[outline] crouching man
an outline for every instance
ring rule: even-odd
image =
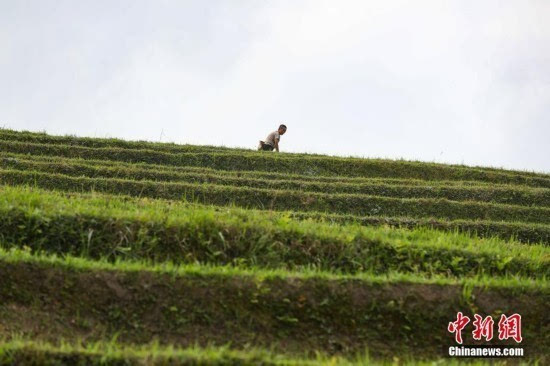
[[[279,130],[271,132],[266,138],[265,141],[260,141],[259,145],[258,150],[263,151],[271,151],[275,150],[275,151],[279,152],[279,146],[280,136],[285,134],[287,127],[283,124],[281,124],[278,129]]]

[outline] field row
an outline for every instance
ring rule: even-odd
[[[150,345],[131,346],[118,344],[114,342],[88,342],[84,344],[76,344],[64,343],[60,345],[53,345],[49,343],[15,339],[0,344],[0,365],[32,365],[55,366],[93,365],[110,366],[134,365],[165,366],[201,365],[205,366],[240,365],[287,366],[332,366],[377,365],[378,363],[367,355],[353,360],[349,360],[339,357],[322,356],[306,358],[293,358],[260,349],[233,350],[228,347],[210,347],[202,348],[198,347],[180,348],[168,346],[160,346],[157,342]],[[414,362],[414,365],[427,364]]]
[[[389,365],[389,363],[370,357],[368,353],[348,359],[340,356],[331,356],[319,353],[313,357],[302,358],[285,356],[263,349],[232,350],[229,346],[225,347],[195,347],[181,348],[170,346],[160,346],[157,342],[150,345],[131,346],[118,344],[117,342],[88,342],[84,344],[78,344],[64,343],[60,345],[54,345],[50,343],[16,339],[5,342],[0,342],[0,365],[33,365],[56,366],[93,365],[109,366],[136,365],[161,366],[217,366],[232,365],[293,366],[350,366]],[[423,361],[394,356],[393,364],[398,361],[399,365],[432,366],[442,364],[453,366],[464,364],[460,359],[451,359],[442,356]],[[505,360],[501,361],[490,360],[486,362],[482,359],[477,361],[468,361],[469,366],[505,366],[510,364]]]
[[[165,142],[131,141],[114,138],[96,138],[69,136],[59,136],[27,131],[20,131],[0,129],[0,140],[30,143],[79,146],[96,148],[113,147],[128,149],[145,149],[164,152],[175,153],[198,152],[224,152],[224,151],[245,153],[256,151],[252,149],[227,147],[221,146],[197,145],[169,143]],[[291,154],[294,155],[300,155],[311,156],[311,154]],[[257,143],[253,141],[252,146],[256,147]]]
[[[95,164],[88,164],[76,159],[64,159],[60,161],[44,161],[22,156],[15,158],[11,157],[0,160],[0,168],[6,169],[55,173],[78,177],[83,176],[94,178],[114,178],[130,180],[148,180],[158,182],[169,182],[202,184],[204,183],[228,186],[258,188],[273,190],[284,190],[329,193],[341,193],[400,198],[442,198],[457,201],[474,201],[531,206],[537,206],[550,207],[550,189],[544,188],[530,188],[519,186],[497,186],[447,185],[435,184],[425,181],[418,185],[406,184],[373,182],[356,184],[351,183],[303,181],[298,180],[254,178],[233,175],[198,172],[179,173],[166,169],[162,170],[139,167],[125,166],[103,166]]]
[[[251,182],[260,186],[294,187],[293,191],[308,190],[360,190],[364,187],[381,187],[381,194],[388,194],[384,187],[411,187],[416,193],[418,188],[427,192],[431,187],[436,195],[449,189],[455,191],[467,192],[472,189],[476,192],[491,192],[488,184],[476,184],[456,181],[434,182],[408,180],[362,179],[360,183],[339,183],[328,180],[324,182],[304,180],[305,176],[296,176],[284,181],[284,175],[252,172],[229,172],[189,167],[183,168],[168,168],[161,166],[140,164],[136,166],[126,163],[52,157],[31,156],[3,153],[0,162],[0,167],[24,170],[35,168],[45,171],[54,171],[68,175],[97,177],[97,176],[139,179],[150,179],[156,181],[179,181],[231,183],[247,184]],[[365,225],[386,225],[411,228],[421,226],[450,231],[457,230],[474,233],[480,236],[498,236],[505,239],[513,238],[528,243],[550,243],[550,226],[533,224],[488,221],[477,218],[474,222],[469,218],[450,221],[442,218],[396,217],[386,217],[379,215],[362,216],[339,214],[326,214],[310,212],[293,212],[292,217],[301,219],[310,218],[335,223],[347,223],[356,222]],[[498,194],[510,193],[501,197],[518,203],[523,200],[535,201],[534,197],[542,197],[541,201],[535,204],[544,204],[548,189],[536,189],[505,185],[493,186]],[[359,179],[350,179],[351,182]]]
[[[463,186],[509,188],[521,188],[521,186],[510,184],[496,184],[491,182],[460,180],[426,180],[406,178],[362,177],[322,176],[315,176],[300,174],[281,173],[274,171],[232,170],[220,170],[207,167],[185,166],[171,166],[143,163],[130,163],[122,161],[116,161],[96,159],[89,159],[42,155],[34,155],[22,153],[12,153],[0,150],[0,158],[5,160],[4,164],[15,164],[19,161],[31,161],[41,163],[51,163],[67,165],[72,165],[76,164],[89,167],[118,168],[157,172],[171,177],[180,174],[199,174],[235,178],[241,178],[271,180],[286,180],[316,183],[344,183],[353,185],[364,184],[412,185],[441,186]]]
[[[473,238],[465,235],[423,229],[405,230],[380,227],[340,226],[308,221],[295,221],[284,216],[260,214],[235,208],[222,210],[196,206],[180,205],[161,201],[133,200],[111,197],[66,196],[38,190],[3,188],[0,197],[0,229],[4,246],[26,247],[35,252],[77,255],[95,259],[104,258],[112,261],[120,259],[143,259],[158,262],[197,263],[286,269],[291,270],[312,268],[339,273],[354,273],[367,272],[379,274],[393,272],[448,276],[509,275],[537,278],[544,278],[550,275],[550,248],[539,245],[526,245],[494,239]]]
[[[283,366],[346,365],[375,364],[371,359],[365,358],[356,362],[339,359],[332,359],[327,357],[315,359],[307,359],[291,358],[263,350],[232,350],[228,347],[214,347],[202,348],[198,347],[180,348],[159,345],[154,343],[148,346],[134,346],[122,345],[111,342],[89,342],[85,345],[65,343],[61,345],[54,345],[44,342],[17,340],[0,343],[0,365],[31,365],[54,366],[95,365],[101,366],[142,365],[154,366],[213,365],[248,365],[259,364],[267,366]]]
[[[304,157],[281,154],[252,153],[246,154],[235,152],[181,153],[177,154],[144,149],[139,150],[110,147],[96,148],[69,145],[39,144],[0,140],[0,150],[13,153],[89,159],[95,159],[139,163],[157,164],[169,166],[190,166],[210,168],[222,170],[246,171],[250,170],[319,176],[374,177],[419,179],[426,180],[471,180],[507,184],[514,184],[538,187],[550,188],[550,179],[547,174],[539,174],[465,167],[426,163],[367,159],[308,156]]]
[[[546,281],[520,279],[478,278],[470,280],[426,279],[414,276],[394,275],[380,277],[369,275],[341,276],[320,272],[295,273],[284,271],[247,270],[223,267],[183,266],[147,266],[143,264],[119,262],[115,264],[69,257],[63,259],[32,255],[19,251],[0,251],[0,327],[6,335],[14,332],[38,341],[52,342],[60,338],[99,341],[117,335],[117,340],[124,344],[146,344],[158,336],[164,343],[182,347],[207,344],[219,346],[232,339],[232,347],[241,348],[246,346],[265,347],[288,354],[302,354],[321,349],[332,354],[341,353],[349,355],[362,352],[369,346],[374,356],[409,355],[413,353],[417,358],[441,356],[442,348],[436,345],[454,344],[453,335],[447,332],[446,325],[461,311],[471,316],[472,312],[493,315],[520,313],[525,321],[522,325],[523,344],[530,358],[544,357],[549,345],[550,326],[547,320],[547,305],[550,300],[550,290]],[[469,331],[463,335],[468,345],[474,342]],[[492,344],[514,344],[512,340],[505,341],[493,340]]]
[[[466,219],[550,224],[550,208],[542,207],[529,207],[477,202],[460,202],[441,199],[408,199],[346,194],[329,194],[283,190],[271,190],[255,188],[224,186],[220,185],[125,180],[121,179],[75,177],[59,174],[10,170],[0,170],[0,183],[7,185],[29,185],[47,189],[74,192],[96,191],[105,193],[176,200],[185,200],[198,203],[224,206],[235,205],[240,207],[276,210],[314,211],[369,216],[407,217],[418,218],[437,218],[449,220]]]
[[[415,218],[403,216],[388,217],[372,215],[368,216],[360,216],[345,214],[336,214],[316,212],[293,211],[269,212],[250,209],[253,215],[263,214],[280,215],[299,220],[312,220],[332,224],[357,224],[367,226],[386,226],[411,229],[422,227],[451,232],[461,232],[481,237],[491,237],[495,236],[505,240],[517,240],[524,243],[538,243],[550,246],[550,225],[515,222],[501,222],[495,221],[462,219],[452,220],[429,218]],[[52,185],[42,184],[36,179],[29,185],[51,187]],[[82,186],[73,186],[73,192],[78,192],[82,192]],[[193,205],[193,203],[180,201],[179,205]],[[74,199],[81,199],[83,195],[78,193]],[[97,190],[89,192],[97,192]]]
[[[96,138],[69,136],[58,136],[26,131],[17,131],[5,129],[0,129],[0,140],[40,144],[63,145],[99,148],[107,148],[112,147],[136,150],[148,150],[172,153],[207,152],[236,152],[241,154],[246,153],[256,153],[254,149],[233,148],[218,146],[195,145],[141,141],[130,141],[114,138]],[[446,167],[475,169],[493,172],[519,174],[527,176],[542,177],[548,178],[548,174],[543,174],[534,172],[510,170],[506,170],[498,168],[480,167],[473,168],[461,165],[447,165],[432,163],[410,162],[403,161],[399,163],[441,166]],[[319,157],[333,159],[343,159],[366,160],[355,158],[340,158],[332,156],[304,153],[285,153],[286,156],[298,158],[311,157]],[[369,159],[390,162],[395,162],[390,160],[376,159]]]
[[[517,222],[503,222],[483,220],[451,220],[428,218],[394,217],[372,216],[360,216],[340,214],[331,214],[311,212],[283,212],[282,214],[294,219],[303,220],[312,220],[325,223],[334,224],[356,224],[366,226],[386,226],[390,227],[411,229],[418,228],[426,228],[449,232],[459,232],[483,238],[497,237],[505,240],[518,241],[524,243],[536,243],[546,245],[550,245],[550,225],[540,224],[533,224]]]
[[[0,129],[0,364],[8,364],[234,364],[369,364],[382,358],[401,364],[403,360],[440,359],[455,342],[447,327],[459,311],[473,318],[473,313],[492,316],[496,324],[501,314],[521,313],[524,361],[545,363],[550,343],[548,314],[550,263],[550,174],[415,162],[333,157],[317,155],[264,153],[243,149],[53,136]],[[519,346],[514,340],[488,342],[473,341],[471,325],[462,333],[466,344]]]

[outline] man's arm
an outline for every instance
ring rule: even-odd
[[[279,151],[279,140],[277,139],[273,140],[275,141],[275,149],[278,153]]]

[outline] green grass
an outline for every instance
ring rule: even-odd
[[[308,219],[326,223],[339,224],[357,224],[367,226],[384,226],[413,229],[416,228],[428,228],[448,232],[460,232],[477,237],[487,237],[485,238],[498,237],[505,240],[518,241],[524,243],[533,243],[537,244],[550,245],[550,225],[540,224],[533,224],[518,222],[501,222],[486,220],[451,220],[428,218],[394,217],[374,216],[362,216],[339,214],[313,213],[311,212],[289,212],[288,216],[294,219]]]
[[[187,167],[169,169],[163,166],[142,164],[134,165],[126,163],[52,157],[31,156],[1,153],[4,159],[0,160],[0,166],[21,169],[37,168],[47,171],[54,170],[59,173],[73,176],[106,177],[126,177],[132,179],[150,179],[156,181],[179,181],[210,182],[254,185],[258,181],[257,186],[273,186],[277,189],[293,187],[297,190],[320,190],[327,186],[327,191],[354,190],[363,186],[380,188],[380,194],[386,194],[385,187],[396,189],[402,186],[404,192],[412,192],[404,186],[413,186],[413,191],[419,187],[425,190],[433,190],[438,194],[449,187],[467,192],[472,188],[478,192],[487,192],[486,200],[493,194],[488,184],[480,184],[473,182],[445,181],[427,181],[400,179],[350,179],[348,183],[339,183],[326,177],[318,179],[329,179],[320,181],[303,176],[295,176],[287,177],[278,173],[233,172]],[[372,215],[366,216],[335,214],[310,213],[293,211],[292,217],[321,219],[329,222],[338,223],[357,222],[366,225],[388,225],[400,227],[429,227],[447,231],[458,230],[485,237],[496,236],[506,239],[515,238],[521,242],[550,244],[550,226],[546,225],[528,224],[482,220],[468,220],[460,219],[451,221],[439,218],[415,218],[403,216],[391,217]],[[503,200],[515,202],[526,202],[524,193],[530,197],[527,202],[531,202],[541,198],[543,204],[547,189],[529,189],[508,185],[492,186],[499,195],[508,192],[502,196]]]
[[[210,347],[206,348],[194,347],[184,348],[164,347],[157,344],[131,347],[114,343],[99,342],[88,344],[70,344],[64,343],[58,346],[40,342],[18,340],[0,343],[0,365],[26,364],[55,365],[132,365],[136,364],[143,365],[245,365],[250,364],[273,365],[336,365],[352,365],[353,363],[341,358],[320,357],[309,359],[302,359],[285,357],[266,350],[233,350],[228,347]],[[374,360],[365,357],[364,362],[354,364],[362,364],[370,363]]]
[[[70,136],[56,136],[38,132],[7,130],[9,129],[0,129],[0,140],[11,141],[15,141],[28,143],[57,144],[97,148],[108,147],[115,147],[129,149],[146,149],[158,151],[174,153],[195,152],[225,151],[232,152],[249,152],[253,151],[252,149],[236,148],[230,148],[222,146],[194,145],[186,144],[164,143],[141,141],[131,141],[114,138],[93,138]]]
[[[167,202],[142,200],[133,202],[123,198],[111,197],[88,198],[81,196],[65,197],[59,194],[26,189],[2,188],[0,199],[0,229],[3,241],[20,247],[27,246],[35,250],[86,256],[94,258],[145,258],[160,261],[168,259],[184,263],[200,262],[218,264],[259,265],[272,268],[296,268],[311,267],[350,273],[365,271],[380,273],[399,271],[406,273],[442,274],[452,276],[469,276],[481,274],[505,275],[510,274],[537,277],[550,275],[550,249],[540,245],[526,245],[494,239],[481,239],[459,234],[422,229],[408,230],[382,227],[340,226],[310,221],[297,221],[283,215],[266,215],[236,208],[221,210],[206,207],[179,205]]]
[[[506,184],[514,184],[550,188],[550,179],[547,174],[506,171],[428,163],[371,159],[347,158],[312,156],[294,156],[287,154],[268,154],[260,152],[253,152],[245,154],[241,152],[216,152],[170,153],[146,149],[128,149],[113,147],[92,148],[69,145],[60,145],[25,143],[0,140],[0,150],[15,153],[89,159],[96,159],[137,163],[159,164],[169,166],[189,166],[204,167],[222,170],[245,170],[276,171],[281,173],[300,174],[312,176],[380,177],[393,178],[408,178],[428,180],[472,180]]]
[[[27,364],[51,366],[96,365],[128,365],[132,364],[149,365],[238,365],[259,364],[267,366],[346,366],[379,365],[419,365],[428,366],[464,364],[465,361],[455,359],[445,358],[423,361],[407,359],[403,360],[398,357],[391,361],[375,360],[366,353],[353,359],[320,354],[307,358],[292,358],[283,356],[269,350],[261,349],[234,350],[229,347],[192,347],[186,348],[164,347],[156,343],[143,346],[133,346],[121,345],[116,342],[94,342],[90,343],[78,342],[55,345],[49,343],[32,341],[21,339],[16,339],[0,343],[0,365]],[[507,365],[506,361],[497,362],[480,360],[467,362],[471,365]]]
[[[550,255],[550,174],[406,161],[333,157],[309,154],[272,154],[242,149],[58,136],[0,129],[0,364],[324,364],[328,365],[383,364],[447,364],[446,349],[456,343],[445,327],[458,313],[492,315],[520,313],[526,358],[521,361],[545,363],[550,343],[550,323],[548,319]],[[519,346],[495,338],[491,344]],[[466,344],[475,343],[466,331]]]
[[[478,202],[460,202],[441,199],[413,199],[382,197],[351,194],[329,194],[310,192],[300,192],[285,190],[274,190],[206,184],[199,184],[127,180],[111,178],[97,178],[75,177],[58,174],[9,170],[0,170],[0,183],[7,185],[28,185],[52,190],[80,192],[93,191],[114,194],[125,194],[133,196],[181,200],[214,205],[236,205],[240,207],[266,209],[281,211],[288,210],[315,211],[370,216],[406,216],[416,218],[438,218],[450,220],[463,219],[478,219],[485,220],[550,224],[550,208],[540,207],[528,207]]]
[[[406,357],[414,352],[419,357],[436,357],[441,354],[441,345],[453,343],[452,336],[445,329],[448,322],[459,311],[498,315],[502,313],[519,312],[527,321],[523,324],[522,335],[530,357],[542,357],[549,344],[547,316],[547,304],[550,299],[550,289],[546,281],[513,277],[504,278],[484,277],[469,279],[426,278],[414,275],[396,274],[377,276],[362,273],[351,276],[315,271],[290,272],[281,270],[249,269],[192,265],[177,266],[167,263],[152,265],[139,262],[117,262],[91,261],[80,258],[29,255],[26,251],[1,251],[0,256],[0,296],[5,300],[0,306],[0,314],[5,332],[18,331],[24,337],[33,336],[40,340],[51,342],[61,336],[66,339],[84,337],[93,342],[115,336],[122,344],[146,344],[155,336],[164,344],[172,344],[184,347],[196,344],[223,345],[230,338],[234,347],[242,350],[246,345],[269,347],[289,355],[302,355],[322,349],[331,354],[357,355],[370,345],[373,356],[380,357],[396,354]],[[35,328],[25,326],[36,317],[49,332],[36,334]]]
[[[42,132],[18,131],[7,129],[0,129],[0,140],[7,141],[14,141],[30,143],[77,146],[99,148],[113,147],[129,149],[142,149],[165,152],[175,153],[198,152],[236,152],[243,153],[250,152],[255,153],[255,149],[231,148],[220,146],[196,145],[154,142],[146,141],[131,141],[114,138],[99,138],[79,137],[71,135],[61,136],[50,135]],[[501,173],[501,172],[516,174],[520,173],[525,175],[538,176],[542,176],[548,178],[548,174],[544,174],[535,172],[511,170],[506,170],[501,168],[481,167],[474,167],[474,169],[481,169]],[[286,155],[299,158],[306,157],[311,157],[332,158],[331,156],[307,153],[287,153]],[[473,168],[463,165],[454,165],[427,163],[427,165],[446,166],[462,168]],[[394,162],[386,159],[370,159],[390,162]],[[418,163],[420,162],[406,161],[406,163]],[[256,146],[256,141],[251,144]]]
[[[219,176],[233,178],[244,178],[270,180],[287,180],[317,183],[329,183],[368,184],[411,185],[442,186],[464,186],[485,187],[490,186],[500,188],[521,187],[510,183],[496,184],[491,182],[462,180],[426,180],[411,178],[357,177],[331,176],[317,176],[283,173],[275,171],[235,170],[222,170],[205,167],[187,166],[171,166],[143,163],[130,163],[121,161],[75,158],[56,156],[13,153],[2,151],[0,156],[3,160],[2,164],[16,164],[20,161],[28,161],[42,163],[54,163],[61,164],[67,167],[75,164],[86,167],[105,168],[121,168],[133,170],[150,171],[158,173],[173,180],[181,174],[195,173],[195,174]]]
[[[442,198],[458,201],[477,201],[532,206],[550,207],[550,189],[504,185],[495,187],[486,185],[476,186],[470,185],[443,185],[439,182],[434,183],[427,181],[414,185],[383,182],[355,183],[303,181],[294,179],[270,179],[233,176],[216,172],[196,172],[178,173],[165,168],[162,170],[120,165],[107,167],[96,164],[84,164],[75,159],[61,159],[57,161],[43,161],[27,158],[23,155],[16,158],[9,158],[0,160],[0,168],[11,170],[33,171],[51,173],[57,173],[71,176],[97,178],[115,178],[129,180],[145,180],[159,182],[174,182],[199,183],[269,189],[329,193],[344,193],[403,198]]]

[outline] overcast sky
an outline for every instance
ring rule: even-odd
[[[252,148],[282,121],[288,125],[288,133],[280,139],[282,151],[305,152],[458,163],[550,172],[550,0],[468,0],[290,1],[233,0],[229,1],[0,0],[0,126],[55,134],[248,147]]]

